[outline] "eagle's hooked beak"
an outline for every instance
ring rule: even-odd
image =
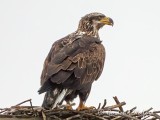
[[[112,19],[108,17],[105,17],[101,19],[100,22],[104,24],[113,26],[114,24],[113,20]]]

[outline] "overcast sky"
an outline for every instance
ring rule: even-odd
[[[99,31],[101,39],[106,49],[106,58],[104,71],[98,81],[94,82],[91,93],[88,99],[87,104],[88,106],[92,105],[96,106],[106,98],[109,105],[114,104],[112,97],[117,95],[120,101],[124,101],[127,103],[126,108],[130,108],[137,106],[139,110],[147,109],[147,108],[152,107],[158,110],[160,109],[160,97],[159,93],[160,89],[160,11],[160,0],[78,0],[4,0],[0,0],[0,107],[9,107],[30,98],[32,98],[33,105],[41,105],[44,94],[38,95],[37,91],[40,86],[40,77],[44,61],[51,47],[52,43],[61,38],[76,30],[81,17],[91,12],[100,12],[112,18],[115,24],[114,27],[106,26]]]

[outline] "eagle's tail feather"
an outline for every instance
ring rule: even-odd
[[[67,93],[67,89],[63,89],[59,95],[57,97],[53,105],[52,104],[52,109],[54,109],[57,105],[58,104],[62,104],[63,101]]]
[[[53,89],[53,84],[49,79],[48,81],[44,83],[38,91],[39,94],[43,93],[47,91],[49,91]]]
[[[54,109],[58,104],[62,104],[62,103],[66,96],[70,93],[68,89],[61,89],[61,90],[57,88],[52,91],[48,91],[46,92],[42,106],[43,108],[48,109]]]

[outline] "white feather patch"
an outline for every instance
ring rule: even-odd
[[[56,99],[54,105],[53,103],[52,109],[54,109],[57,105],[57,104],[61,102],[65,96],[67,92],[67,89],[63,89],[63,90]]]

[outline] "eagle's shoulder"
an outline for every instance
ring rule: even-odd
[[[75,64],[78,64],[78,67],[80,64],[82,59],[85,58],[83,62],[83,63],[88,61],[89,62],[94,59],[98,59],[99,56],[98,53],[93,53],[91,52],[91,55],[89,51],[93,51],[91,50],[94,49],[98,49],[97,50],[101,52],[101,50],[98,50],[99,48],[103,47],[99,38],[97,38],[85,35],[78,35],[75,33],[73,33],[57,41],[53,44],[51,49],[45,61],[41,77],[41,84],[42,84],[53,75],[59,72],[60,71],[64,70],[64,71],[68,69],[69,70],[75,68]],[[81,72],[77,69],[79,72],[77,73],[80,73]]]
[[[91,44],[96,43],[96,44],[100,44],[101,43],[100,39],[93,37],[85,35],[81,35],[74,33],[71,34],[55,42],[52,46],[51,50],[52,54],[50,54],[50,58],[52,55],[52,61],[53,63],[58,64],[62,63],[65,58],[69,56],[74,56],[80,52],[81,52],[89,48]]]

